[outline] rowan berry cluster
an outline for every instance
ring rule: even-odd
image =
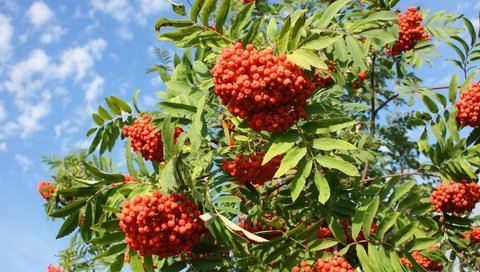
[[[318,259],[314,264],[314,268],[315,268],[317,272],[339,271],[344,272],[353,272],[355,271],[351,265],[342,257],[334,257],[327,260],[322,259]],[[302,259],[300,266],[293,267],[292,272],[310,272],[314,270]]]
[[[455,105],[457,108],[456,116],[457,122],[463,126],[479,127],[480,125],[480,82],[476,82],[469,85],[467,89],[460,94],[460,100],[455,103]]]
[[[432,272],[437,271],[441,271],[443,267],[443,263],[437,263],[429,259],[424,256],[418,251],[414,251],[412,254],[413,259],[421,266],[426,270]],[[408,267],[413,267],[412,263],[406,258],[402,257],[401,259],[400,257],[400,262],[404,265]]]
[[[62,267],[57,267],[51,264],[49,264],[48,267],[48,272],[62,272],[64,271],[60,268]]]
[[[398,14],[398,22],[400,26],[400,31],[398,40],[394,44],[393,48],[387,47],[387,53],[393,55],[397,55],[401,53],[409,50],[413,48],[417,42],[424,40],[429,39],[430,36],[424,31],[424,28],[421,24],[423,18],[421,14],[416,7],[409,7],[404,14]]]
[[[235,116],[247,119],[249,127],[258,132],[262,130],[270,132],[283,131],[289,128],[298,120],[306,117],[305,108],[309,97],[315,89],[314,85],[301,69],[287,59],[285,53],[275,58],[272,49],[257,51],[252,44],[246,45],[246,50],[242,50],[242,44],[238,42],[230,48],[224,50],[211,71],[215,85],[215,92],[220,96],[222,104]]]
[[[470,212],[475,208],[476,203],[480,201],[480,185],[473,182],[468,183],[464,178],[460,183],[456,183],[452,181],[448,184],[440,184],[435,190],[430,197],[431,203],[435,205],[435,211],[439,212],[458,213],[462,213],[466,211]]]
[[[332,232],[331,231],[328,227],[320,227],[317,231],[317,238],[320,239],[328,238],[332,238],[334,237]]]
[[[153,119],[146,114],[143,114],[143,120],[136,119],[133,126],[124,125],[123,131],[123,135],[131,138],[132,149],[136,152],[140,152],[144,159],[153,161],[154,162],[164,162],[163,145],[162,136],[161,131],[157,131],[157,127],[149,125]],[[179,134],[183,132],[182,128],[175,128],[174,139],[176,140]]]
[[[269,162],[262,166],[262,162],[265,155],[265,151],[261,151],[257,154],[251,153],[248,157],[241,153],[232,161],[228,161],[226,158],[222,159],[223,166],[222,170],[227,173],[231,176],[236,178],[239,182],[246,183],[251,183],[255,185],[262,185],[266,182],[272,179],[275,173],[278,169],[283,157],[281,154],[271,159]]]
[[[237,223],[238,226],[252,233],[256,233],[257,235],[266,239],[271,239],[282,235],[282,233],[279,229],[272,225],[264,222],[265,221],[258,217],[256,224],[251,221],[246,222],[246,216],[242,214],[240,222]],[[277,221],[279,220],[278,216],[274,216],[270,214],[264,214],[263,219],[270,221]],[[281,220],[280,223],[282,225],[285,223]],[[269,233],[258,233],[260,232],[267,232]],[[269,232],[270,231],[276,231],[274,232]]]
[[[472,227],[471,231],[462,235],[463,238],[470,238],[470,244],[476,244],[480,243],[480,227]]]
[[[315,85],[316,88],[323,88],[329,85],[334,82],[332,78],[328,73],[316,72],[315,73],[313,77],[313,81]],[[328,70],[332,72],[335,72],[336,70],[334,61],[330,61],[328,65]]]
[[[195,244],[199,242],[201,237],[208,233],[204,223],[199,217],[201,213],[195,204],[184,195],[175,194],[164,196],[157,191],[150,196],[138,196],[132,201],[126,201],[119,216],[121,229],[126,235],[125,239],[129,247],[138,250],[140,255],[145,255],[154,254],[161,258],[176,255],[182,252],[190,252]]]
[[[128,174],[123,174],[124,178],[124,181],[127,183],[138,183],[138,180]]]
[[[37,187],[38,191],[42,197],[46,200],[48,200],[55,192],[55,187],[51,182],[45,181],[41,181],[38,185]]]
[[[361,71],[360,73],[359,71],[358,77],[353,84],[354,89],[355,88],[359,88],[363,83],[367,77],[367,73],[365,71]]]

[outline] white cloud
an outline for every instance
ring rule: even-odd
[[[32,133],[42,129],[43,126],[41,125],[40,120],[48,115],[50,111],[51,107],[50,103],[51,95],[48,91],[41,94],[41,100],[36,103],[25,103],[18,106],[21,111],[21,113],[17,120],[21,128],[20,137],[24,138]]]
[[[5,120],[5,119],[7,115],[7,113],[2,101],[0,101],[0,122],[4,120]]]
[[[132,32],[125,26],[120,26],[117,30],[117,36],[122,39],[125,40],[129,40],[133,39],[133,32]]]
[[[92,81],[84,85],[83,87],[85,91],[85,98],[87,102],[88,103],[93,102],[96,98],[100,96],[103,90],[104,79],[100,76],[96,74],[93,77]]]
[[[107,14],[111,16],[118,21],[123,23],[127,23],[132,12],[132,7],[129,5],[127,0],[91,0],[90,3],[93,7],[93,11],[98,11]]]
[[[0,151],[6,151],[7,149],[7,144],[5,142],[1,142],[3,143],[0,143]]]
[[[163,0],[137,0],[138,3],[140,7],[140,11],[136,15],[136,19],[139,24],[143,25],[148,21],[145,19],[152,15],[158,14],[163,11],[168,10],[170,6],[168,2]]]
[[[10,22],[11,18],[1,13],[0,14],[0,75],[3,71],[4,63],[6,62],[10,59],[12,52],[12,44],[11,44],[13,33],[13,27]]]
[[[33,163],[27,156],[19,154],[15,154],[14,160],[22,167],[23,171],[29,170],[28,169],[31,165]]]
[[[45,28],[45,32],[43,32],[40,36],[40,42],[46,44],[50,44],[50,43],[59,41],[61,36],[67,31],[59,25],[54,25],[47,28]]]
[[[34,26],[39,27],[44,25],[53,19],[55,15],[54,14],[53,12],[44,2],[40,1],[35,1],[30,7],[27,12],[27,16],[28,16],[30,21]]]

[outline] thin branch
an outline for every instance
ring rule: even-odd
[[[397,177],[410,176],[414,175],[423,176],[440,177],[440,174],[436,173],[423,173],[415,171],[416,172],[410,172],[394,174],[384,175],[386,176],[381,176],[380,179],[390,178]],[[360,182],[363,184],[374,180],[377,178],[362,178]]]
[[[285,178],[284,178],[283,182],[280,183],[270,188],[266,191],[261,194],[263,196],[267,196],[271,194],[275,191],[288,184],[293,181],[294,177],[293,175]]]
[[[370,134],[373,138],[375,134],[375,124],[376,114],[377,112],[375,108],[375,68],[376,54],[374,53],[372,57],[371,71],[370,74],[370,84],[371,106],[370,127]],[[367,175],[369,167],[369,161],[367,161],[364,168],[362,176],[362,179],[365,179]]]
[[[376,116],[378,112],[383,108],[391,101],[397,98],[400,94],[398,93],[390,97],[385,101],[377,108],[375,110],[375,114]]]

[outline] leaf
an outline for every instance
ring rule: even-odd
[[[140,90],[138,89],[133,93],[132,97],[133,105],[137,113],[141,113],[141,112],[137,104],[137,99],[140,92]]]
[[[349,0],[339,0],[332,3],[334,4],[329,5],[325,11],[320,18],[317,24],[316,23],[316,27],[320,29],[324,29],[330,24],[332,20],[345,5],[351,1]]]
[[[120,243],[122,244],[117,244],[112,246],[107,250],[101,253],[92,258],[92,260],[102,259],[102,258],[106,257],[122,252],[124,252],[126,248],[126,244],[124,243]]]
[[[307,37],[305,41],[301,44],[300,48],[314,50],[320,50],[332,45],[342,37],[341,35],[336,34],[332,34],[327,36],[323,36],[316,33],[315,33],[308,37]]]
[[[276,156],[284,153],[290,149],[296,142],[298,138],[299,135],[297,130],[290,130],[283,134],[276,134],[274,137],[273,143],[272,144],[269,148],[263,159],[262,165],[264,165],[270,161],[270,160]]]
[[[222,32],[223,34],[223,27],[226,20],[227,19],[230,8],[230,6],[231,0],[222,0],[222,2],[216,14],[216,24],[215,22],[216,31],[221,34]]]
[[[315,159],[320,165],[327,168],[331,168],[336,169],[350,176],[358,176],[360,175],[358,170],[355,166],[348,162],[340,158],[336,157],[335,158],[327,156],[319,156]]]
[[[121,271],[122,268],[125,261],[125,254],[123,253],[118,255],[117,255],[114,260],[110,266],[109,272],[116,272]]]
[[[236,231],[242,232],[247,238],[253,241],[260,243],[266,242],[269,241],[265,239],[250,232],[249,232],[232,222],[221,214],[218,214],[218,216],[229,230],[233,232]]]
[[[423,102],[429,111],[433,113],[438,113],[438,107],[434,101],[429,97],[425,95],[422,95],[421,98]]]
[[[239,38],[242,31],[248,23],[250,19],[250,15],[252,12],[254,7],[254,3],[249,3],[243,7],[237,15],[232,21],[229,33],[232,40],[236,40]]]
[[[126,142],[125,158],[127,169],[129,174],[136,178],[138,175],[136,170],[133,165],[132,151],[131,145],[131,141],[129,137]]]
[[[296,48],[301,37],[302,31],[302,30],[305,26],[306,16],[306,10],[303,10],[299,9],[293,14],[293,18],[297,18],[295,22],[291,22],[294,23],[292,28],[289,34],[288,43],[288,50],[292,50]]]
[[[404,270],[404,269],[396,252],[394,251],[390,251],[390,260],[391,266],[393,270],[394,271],[403,272]]]
[[[314,240],[308,244],[308,250],[313,252],[315,251],[319,251],[325,249],[330,248],[338,244],[338,243],[339,242],[334,239],[316,239]]]
[[[385,233],[394,225],[399,215],[399,213],[390,213],[382,220],[380,222],[377,229],[376,235],[377,239],[383,241]]]
[[[305,186],[306,181],[309,176],[311,172],[312,166],[313,163],[311,159],[307,158],[304,158],[300,163],[298,167],[298,170],[294,177],[293,181],[290,186],[291,190],[291,194],[292,202],[295,202],[298,197]]]
[[[117,182],[122,181],[124,180],[124,176],[120,174],[112,174],[106,173],[100,170],[92,165],[88,164],[87,162],[83,161],[82,163],[89,172],[98,177],[110,182]]]
[[[233,195],[232,195],[224,195],[219,197],[214,200],[215,203],[238,203],[243,201],[238,197]]]
[[[177,186],[177,174],[175,166],[176,164],[176,157],[175,157],[168,161],[163,170],[162,175],[160,181],[161,188],[163,193],[169,193],[173,191]]]
[[[389,198],[388,203],[387,205],[390,206],[411,190],[415,185],[415,181],[411,181],[403,184],[396,188]]]
[[[201,20],[204,26],[209,26],[209,17],[215,9],[217,1],[218,0],[206,0],[200,12]]]
[[[328,151],[336,149],[343,150],[357,150],[356,146],[353,145],[345,141],[336,139],[328,138],[317,138],[312,141],[312,147],[319,150],[323,150]]]
[[[463,17],[462,18],[467,29],[471,38],[471,46],[474,46],[476,42],[476,39],[477,37],[475,33],[475,29],[472,23],[467,18]]]
[[[416,230],[418,225],[418,221],[415,221],[405,226],[400,229],[391,237],[390,241],[394,243],[397,246],[401,244],[412,237]]]
[[[95,113],[92,113],[92,118],[94,121],[98,126],[102,126],[104,123],[104,119],[99,115]]]
[[[271,17],[268,24],[267,29],[267,35],[268,39],[273,41],[278,33],[277,26],[276,22],[275,17]]]
[[[311,69],[312,66],[317,68],[326,70],[328,68],[324,61],[320,59],[320,57],[313,52],[312,51],[300,48],[295,50],[289,54],[288,53],[287,58],[299,66],[306,69]]]
[[[88,153],[90,154],[94,152],[100,142],[103,137],[103,135],[104,127],[101,127],[97,132],[89,148]]]
[[[280,165],[274,176],[275,177],[279,177],[283,175],[289,170],[296,166],[301,159],[305,156],[307,151],[306,147],[295,147],[295,148],[289,151],[282,160]]]
[[[93,239],[89,241],[89,243],[93,243],[99,246],[112,244],[123,240],[125,239],[125,233],[121,232],[116,232],[107,234],[102,237],[98,237]]]
[[[245,44],[249,44],[253,42],[258,36],[258,32],[261,25],[263,25],[264,21],[264,19],[262,18],[258,20],[255,20],[251,26],[250,25],[247,33],[243,39],[243,43]]]
[[[370,272],[375,272],[374,268],[371,265],[371,261],[370,261],[366,252],[363,246],[358,244],[357,243],[356,248],[357,256],[361,264],[363,270],[361,271]]]
[[[194,22],[196,22],[201,9],[205,1],[206,0],[195,0],[195,1],[192,6],[190,12],[190,19]]]
[[[305,123],[302,127],[307,133],[316,134],[328,133],[337,131],[341,129],[349,127],[354,125],[356,122],[349,118],[333,118],[331,119],[322,119]]]
[[[175,3],[171,1],[168,2],[170,2],[172,6],[172,10],[177,14],[182,16],[186,16],[186,13],[185,6],[182,4]]]
[[[276,40],[277,42],[277,49],[279,54],[284,53],[287,51],[289,34],[291,30],[291,16],[288,16],[284,21]]]
[[[458,82],[458,78],[457,74],[454,74],[452,77],[450,82],[448,94],[449,100],[451,103],[455,103],[457,95]]]
[[[368,70],[365,59],[362,47],[361,46],[360,41],[350,36],[346,36],[346,42],[348,50],[350,53],[354,62],[354,67],[358,67],[360,70],[364,71]]]
[[[351,233],[352,239],[356,241],[359,233],[363,224],[364,219],[366,210],[367,210],[371,203],[371,199],[365,199],[358,209],[356,209],[355,213],[352,220]]]
[[[68,235],[74,231],[78,226],[79,220],[79,211],[77,211],[69,215],[69,216],[64,222],[60,228],[60,229],[56,237],[56,239],[58,239]]]
[[[79,198],[66,205],[61,208],[50,213],[49,216],[54,217],[63,217],[73,212],[78,210],[86,204],[87,200],[87,198]]]
[[[370,236],[371,226],[376,215],[379,207],[380,200],[378,195],[373,198],[373,199],[366,212],[363,221],[363,232],[366,238],[370,240]]]
[[[329,184],[325,177],[318,171],[315,171],[314,178],[314,182],[316,186],[319,193],[318,200],[321,204],[325,204],[328,200],[330,197],[330,189]]]
[[[183,103],[167,102],[161,102],[157,104],[159,108],[161,108],[165,113],[173,115],[192,115],[196,113],[197,112],[197,108],[195,106],[189,105]]]
[[[138,255],[136,250],[132,248],[129,248],[129,253],[130,261],[129,263],[131,268],[133,272],[145,272],[142,262],[141,257]]]
[[[174,123],[172,123],[170,115],[166,115],[165,118],[162,123],[162,137],[164,153],[164,157],[167,162],[173,155],[174,151],[174,135],[175,127]]]
[[[342,244],[346,244],[346,239],[344,229],[338,222],[338,220],[334,217],[331,216],[327,218],[327,220],[329,229],[331,230],[335,238],[341,242]]]
[[[395,21],[398,19],[398,15],[396,13],[389,11],[380,11],[372,13],[365,18],[358,20],[357,20],[350,26],[348,32],[352,32],[357,28],[365,24],[367,24],[371,22],[386,21]]]
[[[120,99],[114,96],[111,96],[110,98],[115,105],[121,110],[128,113],[132,113],[132,109],[131,108],[127,103]]]
[[[98,107],[98,112],[99,116],[105,120],[109,120],[113,118],[112,117],[100,104]]]

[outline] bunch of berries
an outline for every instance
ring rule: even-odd
[[[62,272],[64,271],[60,268],[62,267],[58,267],[51,265],[53,264],[49,264],[48,267],[48,272]]]
[[[161,192],[155,191],[152,196],[138,196],[132,201],[126,201],[119,216],[121,229],[126,235],[125,239],[129,247],[138,250],[140,255],[145,255],[154,254],[161,258],[176,255],[182,252],[190,252],[195,244],[199,242],[201,237],[209,232],[199,217],[201,213],[193,202],[183,195],[174,194],[166,196],[162,196]]]
[[[332,238],[334,237],[332,232],[331,231],[328,227],[320,227],[317,231],[317,238],[320,239],[328,238]]]
[[[327,260],[322,259],[318,259],[314,264],[314,266],[317,272],[339,271],[346,272],[353,272],[355,271],[351,265],[342,257],[333,257]],[[310,272],[314,270],[302,259],[300,266],[293,267],[292,272]]]
[[[239,41],[232,48],[224,50],[211,71],[215,85],[215,92],[220,96],[222,104],[234,115],[248,120],[248,126],[257,132],[264,130],[270,132],[287,130],[298,120],[306,117],[305,108],[309,97],[315,89],[314,85],[301,69],[287,59],[285,53],[275,58],[272,49],[257,51],[251,43],[246,46],[246,50],[242,50],[242,45]]]
[[[323,88],[330,84],[334,82],[331,76],[327,73],[323,73],[316,71],[313,77],[313,81],[315,85],[316,88]],[[332,72],[334,72],[336,71],[335,67],[335,63],[334,61],[330,61],[328,65],[328,70]]]
[[[470,244],[476,244],[480,243],[480,227],[472,227],[471,231],[462,235],[463,238],[470,238]]]
[[[268,223],[265,224],[261,218],[258,218],[256,224],[251,221],[245,222],[246,220],[245,214],[241,216],[241,221],[236,224],[247,231],[248,231],[266,239],[271,239],[282,235],[282,232],[280,231],[274,226]],[[266,214],[262,217],[266,220],[271,221],[277,221],[279,220],[278,216],[273,216],[270,214]],[[282,225],[285,223],[281,220],[280,223]],[[261,233],[265,231],[267,233]]]
[[[124,181],[127,183],[138,183],[138,180],[128,174],[123,174],[124,178]]]
[[[463,126],[467,126],[478,127],[480,126],[480,82],[476,82],[471,84],[465,91],[460,94],[460,100],[455,103],[455,105],[457,108],[456,118],[458,123]]]
[[[413,251],[412,256],[417,263],[428,271],[442,271],[443,265],[442,263],[436,263],[422,255],[419,251]],[[402,264],[408,267],[413,267],[412,263],[406,258],[402,257],[400,260]]]
[[[355,88],[359,88],[363,83],[367,77],[367,73],[365,71],[361,71],[360,73],[359,71],[358,77],[354,83],[353,82],[353,87]]]
[[[124,125],[123,131],[123,135],[131,138],[132,149],[136,152],[140,152],[144,159],[153,161],[154,162],[164,162],[163,145],[162,136],[161,131],[157,131],[157,127],[152,127],[150,124],[153,119],[146,114],[143,114],[143,120],[136,119],[133,126]],[[174,139],[176,140],[179,135],[183,130],[179,127],[175,128]]]
[[[224,158],[222,161],[223,165],[222,170],[227,173],[231,176],[236,178],[239,182],[246,183],[251,183],[255,185],[262,185],[266,182],[272,179],[275,173],[278,169],[283,157],[281,154],[271,159],[269,162],[262,166],[262,162],[265,155],[265,151],[261,151],[257,154],[251,153],[248,157],[241,153],[231,162]]]
[[[302,260],[299,266],[294,266],[292,270],[292,272],[310,272],[314,271],[312,269],[305,260]]]
[[[424,31],[424,28],[421,24],[423,18],[421,14],[416,7],[409,7],[404,14],[399,14],[398,22],[400,26],[399,38],[394,44],[393,48],[387,47],[387,52],[391,55],[397,55],[401,53],[409,50],[413,48],[417,42],[424,40],[429,39],[430,36]]]
[[[38,191],[42,197],[46,200],[48,200],[52,194],[53,195],[55,192],[55,187],[51,182],[45,181],[41,181],[38,185],[37,187]]]
[[[466,211],[470,212],[473,210],[477,202],[480,201],[480,185],[473,182],[469,183],[464,179],[459,183],[452,181],[448,184],[440,184],[435,190],[430,197],[431,203],[435,205],[435,211],[440,212],[456,213],[460,214]]]

